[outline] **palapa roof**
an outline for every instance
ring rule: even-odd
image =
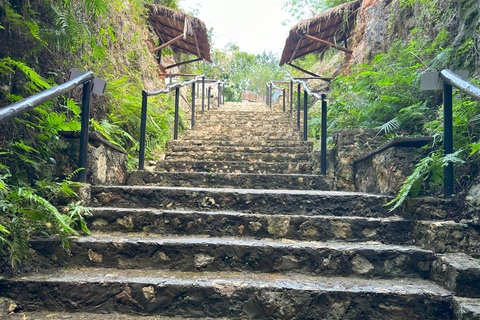
[[[362,0],[355,1],[343,4],[328,10],[314,17],[300,21],[291,29],[282,54],[280,62],[280,66],[312,52],[317,52],[321,53],[327,50],[330,46],[326,44],[307,38],[303,35],[308,35],[342,46],[344,40],[348,39],[354,27],[356,15]]]
[[[211,62],[209,41],[205,24],[199,19],[181,11],[175,10],[159,4],[149,4],[145,6],[149,9],[149,20],[153,27],[156,34],[161,40],[163,44],[183,34],[183,37],[178,40],[170,44],[170,46],[174,52],[180,52],[194,55],[203,60]]]

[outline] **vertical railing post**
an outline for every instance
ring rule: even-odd
[[[192,98],[192,102],[191,119],[191,129],[194,129],[195,121],[195,109],[196,91],[196,82],[193,82],[192,87],[192,92],[191,94]]]
[[[453,129],[452,108],[453,104],[452,91],[452,86],[446,82],[443,83],[444,124],[444,153],[445,155],[453,153]],[[444,168],[444,197],[450,197],[453,193],[453,165],[450,161]]]
[[[290,114],[292,117],[293,113],[293,82],[291,79],[290,84]]]
[[[306,141],[307,141],[307,130],[308,128],[307,123],[308,111],[307,113],[308,108],[308,104],[307,106],[308,100],[308,94],[306,90],[304,92],[304,99],[303,118],[303,140]]]
[[[204,113],[205,91],[205,76],[203,76],[202,79],[202,114]]]
[[[174,127],[174,140],[177,140],[178,136],[179,109],[179,93],[180,91],[178,87],[176,88],[175,89],[175,108]]]
[[[327,142],[326,144],[327,138],[327,106],[326,95],[322,94],[322,106],[321,113],[322,111],[321,120],[321,175],[326,175],[327,163],[326,165],[327,157]]]
[[[270,109],[272,109],[273,96],[274,92],[273,86],[271,83],[270,87],[269,98],[270,105]]]
[[[222,104],[225,104],[225,84],[223,84],[222,87]]]
[[[265,103],[268,107],[269,104],[268,99],[268,84],[266,84],[266,92],[265,99]]]
[[[146,131],[147,109],[148,96],[145,90],[142,90],[142,102],[141,115],[140,136],[139,161],[139,170],[144,170],[145,149]]]
[[[88,81],[83,84],[82,106],[81,113],[81,132],[80,139],[79,162],[79,168],[84,168],[79,173],[79,182],[84,183],[86,182],[87,171],[88,151],[89,130],[90,112],[90,101],[92,85],[92,81]]]
[[[218,99],[217,104],[218,102],[217,108],[220,108],[221,100],[221,83],[219,83],[218,86],[218,97],[217,97]]]
[[[301,86],[299,82],[297,89],[297,131],[300,131],[300,117],[301,99]]]
[[[285,113],[286,104],[284,103],[286,103],[285,98],[286,100],[285,94],[286,96],[286,91],[284,87],[283,92],[283,112]]]
[[[210,105],[211,91],[211,87],[208,88],[208,93],[207,97],[208,103],[207,109],[210,110]]]

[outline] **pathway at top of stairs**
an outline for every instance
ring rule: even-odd
[[[0,294],[17,302],[27,320],[58,311],[51,319],[70,319],[75,311],[78,319],[98,319],[101,313],[131,315],[133,319],[163,319],[162,317],[214,319],[478,319],[478,299],[480,295],[480,263],[462,252],[466,245],[466,226],[448,221],[412,220],[412,209],[404,208],[391,212],[384,206],[391,198],[381,195],[331,191],[333,178],[312,175],[312,143],[302,141],[290,116],[253,103],[227,103],[198,117],[195,128],[176,141],[168,141],[165,160],[159,161],[155,171],[132,172],[126,186],[92,186],[91,203],[92,216],[86,217],[93,232],[91,236],[70,238],[71,249],[66,253],[56,237],[35,239],[31,243],[34,259],[40,271],[0,280]]]

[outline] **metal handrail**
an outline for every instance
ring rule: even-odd
[[[92,86],[92,80],[95,78],[92,70],[79,76],[60,85],[51,88],[21,100],[11,105],[0,109],[0,124],[18,116],[25,114],[44,103],[52,100],[69,92],[83,83],[82,107],[81,112],[81,129],[80,140],[79,163],[79,168],[84,168],[79,173],[79,182],[86,182],[87,165],[88,145],[90,102],[90,98]]]
[[[180,83],[176,83],[169,85],[164,89],[162,89],[155,91],[150,91],[142,90],[142,96],[153,96],[161,94],[166,94],[170,92],[174,89],[180,88],[190,84],[198,82],[199,79],[204,77],[204,75],[199,75],[194,78]]]
[[[449,154],[453,153],[453,93],[452,95],[453,86],[459,89],[471,97],[479,101],[480,101],[480,87],[469,81],[463,79],[448,69],[444,69],[439,73],[439,77],[443,80],[444,126],[444,153]],[[453,165],[450,161],[444,168],[444,196],[449,197],[452,195],[454,190],[453,185]]]
[[[174,90],[175,90],[175,107],[174,130],[174,140],[178,139],[179,111],[179,88],[189,85],[192,85],[192,104],[191,108],[192,112],[191,123],[191,128],[194,129],[195,119],[195,83],[202,82],[202,115],[204,112],[205,88],[205,83],[215,81],[208,89],[208,109],[210,109],[210,91],[211,87],[217,84],[219,85],[219,89],[218,108],[221,104],[220,95],[220,85],[224,85],[222,81],[213,80],[209,79],[205,79],[205,75],[201,75],[197,75],[192,79],[181,82],[168,85],[165,89],[161,89],[154,91],[150,91],[142,90],[142,100],[141,117],[140,138],[139,161],[139,170],[144,170],[145,154],[146,128],[147,115],[148,97],[163,94],[167,94]]]
[[[52,87],[46,90],[29,97],[25,98],[10,105],[0,109],[0,123],[2,123],[21,115],[30,111],[34,108],[42,104],[67,93],[75,88],[79,85],[84,83],[94,78],[94,73],[90,71],[76,78],[66,82],[60,85]]]
[[[306,81],[290,76],[290,114],[293,115],[293,83],[297,83],[298,87],[297,91],[298,95],[297,110],[297,130],[300,131],[301,90],[300,91],[302,85],[304,89],[303,116],[303,140],[307,142],[307,133],[308,109],[307,105],[308,101],[308,94],[322,101],[321,135],[321,174],[326,176],[326,161],[327,157],[326,153],[327,117],[327,104],[326,95],[313,92],[309,87]],[[266,104],[271,106],[272,100],[273,88],[284,90],[283,101],[283,110],[285,113],[285,89],[275,85],[274,81],[266,82],[266,88],[267,92],[266,99]]]
[[[453,72],[447,69],[445,69],[440,72],[440,76],[444,81],[453,86],[461,90],[468,95],[473,98],[480,101],[480,87],[469,81],[463,79],[459,76]]]

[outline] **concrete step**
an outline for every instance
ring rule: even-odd
[[[69,237],[70,248],[68,252],[62,248],[60,237],[37,238],[31,241],[30,246],[36,253],[31,264],[41,267],[93,267],[131,269],[173,270],[187,272],[196,271],[200,272],[209,271],[273,273],[291,272],[308,275],[377,278],[385,279],[399,277],[427,278],[435,254],[431,251],[409,246],[396,246],[370,242],[365,243],[296,241],[229,237],[169,236],[141,233],[102,233],[96,232],[87,237]]]
[[[348,192],[297,190],[238,189],[203,188],[170,187],[152,186],[91,186],[91,206],[95,207],[99,206],[135,208],[175,209],[206,210],[211,211],[216,210],[263,214],[308,215],[356,216],[365,217],[387,217],[395,215],[396,211],[390,212],[384,205],[392,198],[382,195]]]
[[[330,277],[326,278],[301,275],[266,275],[245,273],[219,272],[192,273],[149,270],[126,270],[81,268],[59,270],[33,274],[27,274],[8,280],[0,279],[0,289],[7,297],[14,298],[27,309],[68,311],[73,310],[84,312],[163,315],[173,317],[225,317],[237,319],[386,319],[390,320],[419,319],[453,319],[452,302],[451,293],[428,281],[417,279],[370,280],[353,278]]]
[[[300,240],[309,241],[336,241],[359,242],[374,241],[386,244],[410,245],[416,242],[413,236],[414,222],[397,217],[387,218],[373,218],[295,215],[275,215],[251,214],[232,212],[189,211],[102,207],[90,208],[92,215],[85,217],[91,230],[107,232],[145,232],[163,235],[200,235],[216,237],[225,236]]]
[[[173,161],[163,160],[157,162],[155,169],[156,171],[165,172],[185,172],[230,173],[252,173],[265,174],[269,173],[276,174],[311,174],[313,170],[311,162],[246,162],[224,161]]]
[[[235,152],[230,153],[228,152],[220,152],[206,151],[204,152],[167,152],[165,155],[165,161],[217,161],[221,162],[225,161],[234,162],[305,162],[313,160],[311,154],[307,153],[279,153]]]
[[[127,185],[146,185],[186,187],[234,188],[265,189],[285,189],[308,190],[323,190],[327,191],[333,189],[333,177],[317,175],[297,174],[263,174],[241,173],[224,173],[202,172],[156,172],[141,170],[143,171],[134,171],[129,174],[127,180]]]

